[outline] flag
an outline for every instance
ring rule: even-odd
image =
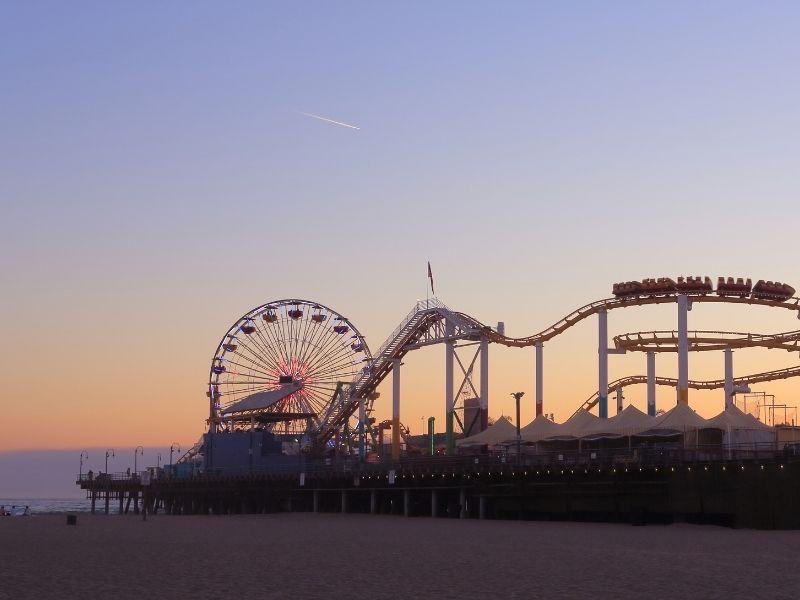
[[[430,280],[431,290],[434,295],[435,295],[434,285],[432,272],[430,263],[429,260],[427,265],[428,269],[428,277]]]

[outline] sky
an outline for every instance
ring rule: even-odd
[[[271,300],[296,297],[317,301],[350,318],[375,351],[426,290],[427,260],[432,264],[437,295],[447,305],[518,337],[538,332],[581,305],[610,295],[612,283],[646,277],[700,275],[780,280],[800,288],[796,264],[800,147],[799,8],[796,3],[695,2],[469,3],[276,2],[68,3],[10,1],[0,4],[0,282],[0,365],[4,383],[0,452],[78,449],[116,447],[191,445],[205,429],[207,373],[218,340],[243,312]],[[545,346],[545,410],[565,419],[597,388],[596,320],[590,319]],[[438,346],[409,354],[404,362],[401,420],[416,434],[429,415],[444,423],[444,349]],[[533,417],[533,349],[490,349],[490,417],[513,413],[512,391],[524,390],[523,422]],[[797,319],[788,311],[708,305],[692,310],[688,327],[766,333],[800,329]],[[675,307],[617,310],[609,315],[609,334],[675,328]],[[735,352],[735,375],[796,365],[798,356],[756,349]],[[722,354],[691,356],[690,378],[722,378]],[[644,355],[612,356],[609,378],[644,373]],[[690,404],[707,417],[721,410],[722,392],[691,393]],[[757,386],[784,404],[797,405],[796,380]],[[675,358],[658,356],[658,375],[675,376]],[[644,409],[645,389],[631,387],[625,399]],[[390,389],[383,385],[378,416],[390,416]],[[675,390],[658,390],[658,407],[673,406]],[[305,112],[356,125],[358,130],[307,117]]]

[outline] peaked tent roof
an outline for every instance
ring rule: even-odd
[[[770,427],[753,415],[749,413],[744,413],[746,418],[752,423],[754,424],[756,428],[766,427],[773,431],[774,427]]]
[[[600,418],[583,409],[579,409],[551,435],[546,439],[569,439],[580,438],[592,432]]]
[[[707,420],[699,415],[685,403],[679,403],[663,415],[656,417],[652,425],[647,431],[650,432],[663,431],[680,432],[707,427]]]
[[[540,414],[531,422],[521,429],[521,437],[522,441],[531,443],[556,435],[562,426],[552,421],[544,415]],[[514,440],[517,440],[514,435]]]
[[[501,443],[509,439],[516,439],[516,427],[506,417],[501,416],[494,424],[482,432],[466,438],[456,441],[456,446],[485,445],[492,445]]]
[[[618,414],[608,419],[599,419],[593,426],[591,431],[585,435],[590,438],[611,437],[619,437],[629,435],[634,435],[638,433],[652,428],[656,419],[644,413],[632,405],[629,405]]]
[[[735,406],[731,405],[719,414],[708,420],[705,427],[725,430],[729,429],[738,429],[757,430],[772,431],[773,428],[761,422],[751,415],[745,413]]]

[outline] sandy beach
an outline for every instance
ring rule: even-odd
[[[635,527],[614,524],[476,521],[328,514],[277,514],[224,517],[186,517],[150,516],[145,523],[138,517],[79,515],[77,526],[67,526],[64,514],[0,519],[0,562],[3,571],[0,599],[127,598],[338,598],[412,597],[427,598],[797,598],[800,594],[800,531],[768,532],[685,525]]]

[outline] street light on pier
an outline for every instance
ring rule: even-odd
[[[137,458],[138,454],[143,456],[143,447],[141,446],[137,446],[135,450],[134,461],[134,474],[135,476],[138,472],[137,468],[138,464],[137,462]]]
[[[105,455],[105,473],[108,474],[108,461],[109,457],[115,457],[115,454],[113,449],[107,449]]]
[[[518,465],[521,461],[521,441],[520,418],[520,399],[524,396],[524,392],[520,391],[521,392],[510,393],[515,398],[516,406],[516,429],[517,461]]]
[[[82,468],[84,459],[88,459],[88,452],[84,450],[82,450],[80,456],[79,477],[79,482],[82,478]]]
[[[158,453],[157,454],[157,469],[160,469],[160,463],[162,459],[162,456],[160,452]]]

